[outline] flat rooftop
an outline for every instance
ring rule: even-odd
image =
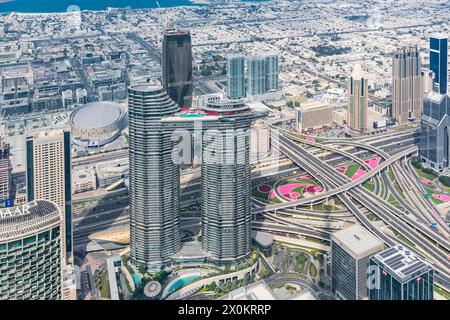
[[[407,280],[416,275],[429,271],[429,270],[433,268],[414,252],[402,245],[397,245],[375,255],[372,259],[378,262],[380,266],[387,271],[392,275],[394,275],[401,280]]]
[[[352,226],[339,231],[332,234],[332,240],[342,247],[350,254],[355,257],[355,259],[369,255],[384,248],[384,243],[363,227],[356,224]]]
[[[302,111],[308,111],[316,109],[323,108],[331,107],[329,104],[323,101],[315,99],[310,99],[300,103],[300,107]]]

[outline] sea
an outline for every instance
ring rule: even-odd
[[[25,13],[50,13],[72,11],[77,6],[81,10],[91,10],[96,11],[105,10],[109,7],[118,8],[131,7],[132,9],[153,8],[164,7],[187,6],[199,5],[189,0],[0,0],[0,13],[18,12]]]

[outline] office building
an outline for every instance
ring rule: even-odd
[[[279,90],[279,57],[278,53],[268,53],[266,54],[265,55],[265,61],[266,83],[266,91],[274,91]]]
[[[332,125],[333,121],[333,109],[331,105],[325,102],[319,100],[313,99],[309,99],[308,101],[302,102],[298,108],[295,108],[296,118],[296,122],[295,122],[298,133],[303,130],[314,129],[322,127],[326,125]]]
[[[421,115],[423,91],[421,87],[422,83],[421,74],[421,61],[417,46],[398,50],[393,56],[392,81],[392,116],[399,124],[407,123],[408,121],[419,120]]]
[[[368,295],[370,300],[433,300],[433,287],[434,271],[431,265],[426,262],[416,254],[402,245],[397,245],[370,257],[369,263],[368,284]]]
[[[250,128],[252,122],[261,117],[262,113],[252,112],[244,102],[236,100],[223,100],[219,102],[210,102],[204,110],[219,117],[208,126],[215,130],[206,130],[203,135],[201,175],[202,191],[202,205],[201,209],[202,221],[202,248],[208,255],[209,260],[220,265],[230,265],[246,259],[251,251],[251,201]]]
[[[443,35],[430,36],[430,67],[431,71],[433,71],[435,76],[434,80],[435,90],[442,94],[447,94],[448,72],[448,40],[447,36]]]
[[[130,217],[130,253],[133,264],[145,267],[151,272],[158,271],[164,266],[170,263],[173,255],[181,249],[181,243],[179,190],[180,180],[180,167],[172,160],[172,151],[175,147],[175,142],[171,140],[171,134],[160,124],[161,117],[173,114],[179,110],[179,106],[169,97],[161,86],[153,86],[143,84],[131,86],[128,91],[129,97],[129,169]]]
[[[230,55],[227,59],[227,78],[228,98],[232,99],[236,99],[245,98],[245,57],[242,55]]]
[[[62,299],[62,275],[61,246],[63,241],[61,233],[64,223],[62,213],[58,205],[46,200],[35,200],[22,206],[0,209],[0,300],[57,300]]]
[[[367,79],[363,78],[361,66],[355,63],[352,74],[348,82],[348,97],[347,120],[347,124],[351,130],[358,131],[363,131],[367,130],[368,126],[368,120],[367,116],[368,112],[368,86]]]
[[[182,109],[192,107],[192,102],[193,83],[192,76],[192,57],[191,36],[189,31],[185,31],[172,29],[164,30],[164,35],[162,47],[162,83],[164,89],[170,97]]]
[[[70,131],[54,130],[56,131],[42,131],[38,133],[27,136],[26,145],[26,158],[27,200],[43,199],[51,201],[58,205],[63,215],[63,220],[64,224],[61,230],[61,237],[63,241],[61,245],[62,253],[64,261],[72,259],[72,227],[71,204],[71,166],[70,143]]]
[[[249,56],[247,59],[247,96],[254,96],[261,95],[267,92],[266,85],[266,61],[265,56]]]
[[[422,160],[432,169],[439,172],[449,167],[449,158],[450,160],[449,145],[450,133],[448,128],[450,127],[450,98],[446,95],[441,94],[437,92],[431,91],[425,96],[423,103],[423,112],[421,120],[421,129],[419,151]]]
[[[369,232],[369,231],[358,225],[354,225],[340,231],[333,233],[331,237],[331,288],[333,292],[338,299],[351,300],[360,300],[367,297],[367,269],[370,256],[384,249],[384,243]]]
[[[11,172],[10,153],[10,149],[9,145],[4,142],[0,136],[0,208],[4,207],[8,207],[12,205],[12,201],[10,200],[11,184]]]

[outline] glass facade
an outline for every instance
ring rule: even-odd
[[[435,37],[431,36],[430,39],[430,69],[434,72],[435,76],[435,82],[439,87],[439,93],[443,94],[447,94],[448,76],[448,41],[447,37]]]
[[[61,258],[61,229],[62,219],[61,212],[55,204],[44,200],[39,200],[27,204],[28,213],[0,219],[0,300],[57,300],[62,299]]]
[[[241,55],[233,55],[228,57],[227,62],[227,79],[228,97],[231,99],[239,99],[245,97],[245,73],[244,69],[245,61],[245,57]]]
[[[425,161],[428,166],[437,171],[441,171],[445,168],[449,167],[449,133],[448,128],[450,125],[450,101],[449,96],[430,91],[424,99],[423,106],[423,112],[421,121],[420,154],[421,158]]]
[[[189,31],[174,30],[173,29],[164,31],[164,35],[162,49],[162,82],[165,90],[172,100],[176,102],[180,108],[190,108],[192,104],[193,81],[192,80],[192,57],[191,36]]]
[[[433,300],[433,270],[431,269],[423,273],[419,272],[419,273],[409,278],[409,280],[403,281],[399,280],[396,276],[392,274],[372,259],[370,259],[369,264],[373,269],[379,286],[369,287],[368,294],[370,300]]]
[[[339,298],[347,300],[357,300],[357,261],[340,246],[336,243],[332,241],[331,250],[332,261],[331,268],[331,286],[332,290]]]

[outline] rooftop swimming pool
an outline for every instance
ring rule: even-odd
[[[193,282],[201,277],[200,275],[190,275],[179,279],[170,285],[170,286],[167,290],[168,294],[171,294],[183,286],[192,282]]]
[[[194,113],[190,113],[188,114],[184,114],[179,117],[186,118],[194,118],[203,117],[206,115],[202,114]]]

